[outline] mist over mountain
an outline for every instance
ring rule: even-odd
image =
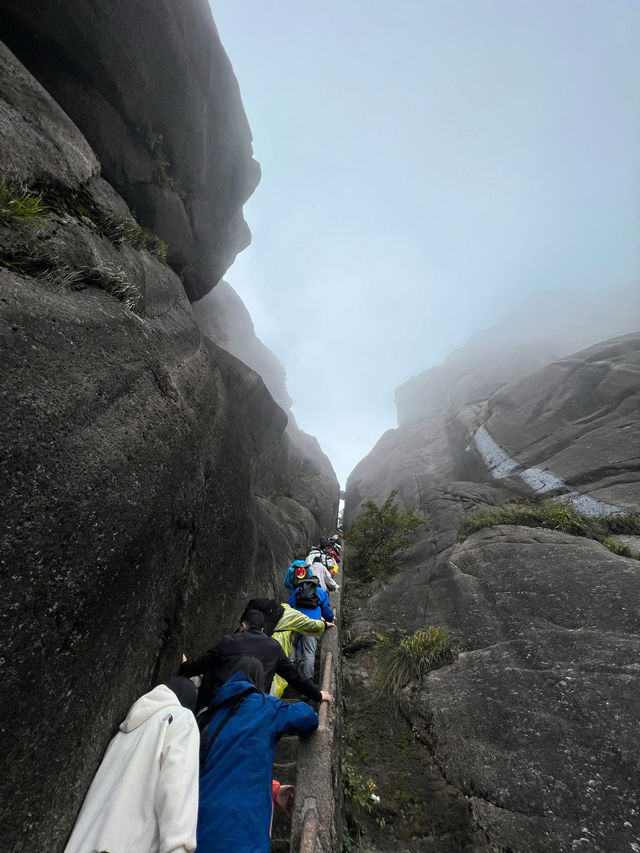
[[[516,380],[530,371],[605,339],[632,332],[640,326],[640,286],[634,285],[614,287],[596,293],[567,288],[531,295],[516,309],[497,319],[494,325],[474,333],[465,345],[455,350],[441,363],[411,378],[396,389],[396,407],[399,426],[407,426],[437,413],[451,411],[465,404],[486,398],[503,386]]]

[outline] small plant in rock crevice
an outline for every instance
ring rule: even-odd
[[[174,191],[178,191],[178,185],[176,180],[170,173],[171,165],[165,150],[165,142],[163,134],[148,129],[146,130],[138,130],[138,134],[144,143],[152,158],[155,166],[157,183],[160,187]]]
[[[372,814],[375,806],[381,799],[376,795],[377,786],[371,778],[366,779],[356,768],[354,753],[348,749],[342,763],[342,775],[344,795],[345,825],[346,831],[343,838],[343,853],[354,853],[361,848],[362,843],[366,836],[366,817]],[[384,826],[384,819],[379,817],[377,821],[380,826]]]
[[[139,286],[131,281],[123,270],[111,264],[106,264],[95,266],[85,266],[71,272],[75,281],[79,280],[75,274],[78,273],[84,285],[92,284],[101,288],[124,303],[130,310],[135,308],[141,296]],[[58,275],[58,270],[53,270],[54,280],[62,286],[71,286]],[[75,283],[72,287],[78,287]]]
[[[156,256],[160,262],[166,264],[168,245],[146,228],[142,227],[132,217],[118,215],[106,212],[101,212],[97,217],[97,223],[101,231],[115,244],[125,244],[136,250],[144,250]]]
[[[396,642],[388,637],[377,644],[378,666],[377,677],[381,692],[386,691],[394,694],[410,683],[419,684],[429,671],[454,662],[458,653],[443,627],[430,626],[426,631],[419,631]]]
[[[640,552],[635,552],[626,544],[608,537],[602,540],[602,544],[606,547],[613,553],[617,555],[640,560]]]
[[[36,225],[51,216],[72,217],[90,230],[107,238],[115,245],[127,245],[133,249],[146,251],[155,256],[161,263],[167,264],[168,245],[148,229],[140,225],[132,215],[123,215],[107,209],[95,200],[85,184],[74,189],[48,185],[38,187],[38,191],[32,191],[1,181],[0,186],[0,222],[7,224],[11,222]]]
[[[131,310],[135,309],[142,295],[139,286],[129,278],[125,271],[110,263],[93,265],[70,266],[53,248],[40,246],[34,241],[17,248],[0,260],[0,265],[15,272],[36,278],[52,286],[67,290],[81,290],[91,285],[99,287],[121,301]]]
[[[7,183],[4,178],[0,183],[0,222],[6,225],[16,224],[37,225],[49,215],[48,209],[43,202],[42,193],[31,192],[28,188],[12,183]]]

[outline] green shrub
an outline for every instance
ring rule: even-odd
[[[48,216],[48,211],[43,202],[41,193],[32,192],[24,187],[11,183],[7,183],[4,178],[0,183],[0,221],[6,224],[18,223],[30,225],[37,225]]]
[[[602,544],[608,548],[614,554],[635,559],[640,559],[640,554],[634,551],[627,545],[617,540],[608,537],[603,540]]]
[[[349,571],[358,579],[367,582],[388,577],[398,568],[395,561],[396,553],[410,544],[412,534],[423,522],[411,511],[402,512],[395,502],[397,491],[393,490],[382,506],[378,506],[372,501],[366,501],[363,505],[363,512],[353,524],[349,526],[345,532],[345,539],[347,543]]]
[[[378,668],[377,675],[381,691],[389,691],[392,695],[410,683],[419,683],[429,671],[451,663],[456,659],[457,652],[443,627],[430,626],[426,631],[419,631],[403,639],[398,643],[390,639],[386,639],[377,644],[378,658]]]
[[[344,806],[345,832],[343,849],[344,853],[350,853],[359,849],[361,843],[366,836],[366,829],[367,817],[373,812],[373,805],[372,794],[378,789],[372,779],[367,779],[356,769],[354,753],[348,749],[342,763],[342,777],[344,797]],[[377,819],[378,825],[383,825],[383,819]]]
[[[586,537],[602,541],[610,533],[640,534],[640,515],[636,513],[593,517],[584,515],[569,504],[558,503],[544,506],[535,504],[525,505],[515,505],[478,512],[463,521],[458,527],[458,539],[461,540],[483,528],[499,525],[517,525],[555,530],[573,535]]]

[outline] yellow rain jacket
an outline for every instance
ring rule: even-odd
[[[325,627],[324,621],[312,619],[283,602],[284,612],[277,625],[272,635],[282,647],[287,657],[291,657],[294,639],[293,631],[309,636],[319,637],[323,634]],[[271,695],[280,698],[289,683],[276,674],[272,680]]]

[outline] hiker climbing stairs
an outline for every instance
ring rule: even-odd
[[[316,678],[322,689],[330,692],[333,697],[332,705],[322,702],[319,709],[319,728],[307,741],[291,737],[283,737],[278,745],[274,767],[274,778],[284,784],[296,784],[296,795],[292,817],[288,818],[280,809],[275,809],[272,833],[272,853],[333,853],[340,848],[341,783],[340,778],[341,685],[340,648],[341,627],[340,620],[340,589],[332,594],[332,607],[336,615],[336,627],[326,630],[320,645],[320,653],[316,662]]]

